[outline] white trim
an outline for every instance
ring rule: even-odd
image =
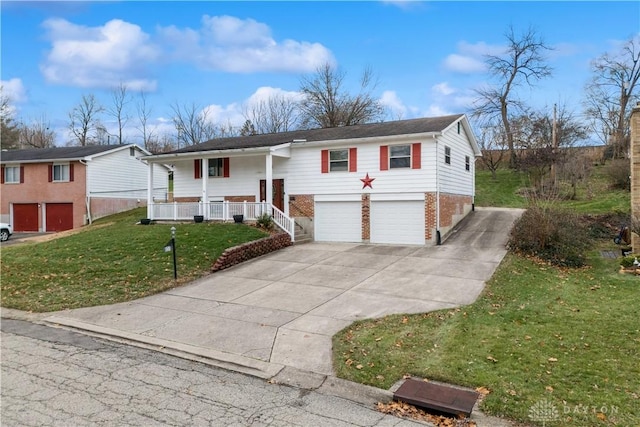
[[[314,195],[314,202],[321,202],[344,201],[362,201],[362,194],[344,194],[340,195],[332,194],[326,195]]]
[[[425,201],[425,193],[373,193],[370,195],[370,199],[373,203],[373,201]]]

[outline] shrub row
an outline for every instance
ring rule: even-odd
[[[214,272],[228,268],[243,262],[283,248],[292,245],[291,238],[288,233],[280,233],[268,237],[226,249],[213,265],[210,271]]]
[[[508,244],[509,249],[522,254],[538,257],[555,265],[570,267],[582,267],[586,262],[586,253],[589,249],[592,242],[589,231],[582,222],[580,216],[568,211],[551,207],[533,206],[526,210],[516,222],[512,230]]]

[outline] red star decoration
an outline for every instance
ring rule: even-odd
[[[374,178],[370,178],[368,174],[368,172],[365,177],[366,178],[360,179],[363,183],[363,189],[367,187],[371,188],[372,190],[372,182],[376,179]]]

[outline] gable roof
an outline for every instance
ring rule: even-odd
[[[292,131],[276,133],[244,136],[215,139],[164,154],[171,154],[190,153],[206,151],[264,147],[271,147],[288,143],[326,141],[415,134],[436,133],[441,132],[463,117],[463,114],[438,117],[413,119],[339,127]]]
[[[97,155],[103,155],[109,152],[127,148],[133,146],[138,148],[143,154],[150,154],[149,152],[133,144],[125,145],[104,145],[88,146],[66,147],[39,148],[12,150],[3,150],[0,154],[0,159],[1,163],[15,162],[30,163],[48,162],[62,160],[68,161],[75,160],[86,160]]]

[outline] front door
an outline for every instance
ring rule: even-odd
[[[273,186],[272,193],[272,205],[284,213],[284,179],[272,179]],[[266,180],[260,180],[260,201],[266,200]]]

